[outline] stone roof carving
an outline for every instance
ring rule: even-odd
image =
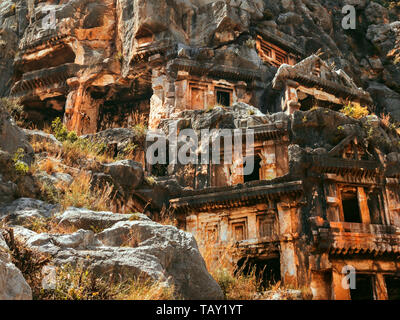
[[[357,87],[353,80],[342,70],[336,70],[316,55],[312,55],[293,66],[284,64],[279,68],[273,80],[273,89],[282,90],[287,80],[291,80],[296,81],[303,85],[313,87],[320,87],[332,94],[357,100],[368,105],[373,103],[369,93]]]

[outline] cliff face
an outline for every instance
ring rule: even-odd
[[[342,69],[361,87],[371,93],[378,113],[390,112],[396,120],[400,120],[398,108],[400,104],[400,70],[399,66],[400,42],[400,9],[394,1],[340,1],[318,0],[246,1],[209,1],[203,0],[179,1],[105,0],[100,2],[89,0],[57,1],[7,0],[0,4],[0,38],[1,73],[0,96],[12,95],[22,97],[29,119],[36,123],[45,122],[56,116],[63,116],[68,127],[80,133],[91,133],[108,127],[125,126],[133,122],[135,112],[146,114],[150,119],[150,126],[157,126],[160,120],[191,103],[185,97],[186,86],[178,83],[193,74],[231,80],[235,83],[235,102],[251,103],[263,111],[276,111],[269,97],[273,94],[270,83],[279,64],[266,63],[255,43],[259,36],[279,46],[288,57],[285,62],[298,61],[320,50],[322,58],[337,68]],[[356,30],[344,30],[342,7],[348,4],[354,5],[357,13]],[[217,104],[205,95],[206,105]]]
[[[0,100],[0,202],[13,202],[0,205],[0,217],[32,248],[50,254],[56,267],[71,261],[84,263],[87,252],[95,258],[84,265],[100,276],[112,271],[115,276],[146,274],[153,280],[165,275],[164,282],[186,298],[220,298],[222,293],[208,273],[192,236],[171,227],[160,226],[141,215],[117,215],[103,210],[126,213],[141,212],[154,219],[174,223],[206,240],[235,243],[235,253],[229,257],[240,267],[246,260],[274,276],[264,281],[281,279],[285,285],[311,288],[314,299],[356,299],[355,292],[342,291],[340,271],[347,258],[379,288],[375,298],[386,299],[397,296],[400,247],[400,146],[399,141],[400,99],[400,6],[396,1],[378,0],[242,0],[211,1],[207,0],[2,0],[0,6],[0,97],[19,97],[24,108],[16,123],[44,130],[51,122],[53,135],[35,130],[20,130],[3,107],[13,114],[13,99]],[[193,129],[199,136],[203,129],[226,129],[229,133],[253,130],[253,152],[245,158],[233,151],[232,163],[211,162],[175,163],[150,163],[145,154],[147,129],[161,128],[168,135],[168,146],[186,144],[185,129]],[[355,29],[345,30],[342,25],[346,4],[355,9]],[[207,138],[193,155],[198,160],[201,151],[213,149]],[[175,123],[180,136],[174,142],[172,133]],[[248,162],[254,164],[253,173],[245,174]],[[217,133],[210,140],[217,141],[220,137]],[[231,147],[224,141],[224,152]]]

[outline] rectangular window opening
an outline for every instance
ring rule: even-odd
[[[360,208],[358,200],[356,188],[354,190],[342,192],[342,203],[344,219],[345,222],[354,223],[362,223]]]
[[[252,173],[244,176],[244,183],[250,182],[253,181],[259,181],[260,179],[261,160],[261,157],[258,155],[254,157],[249,157],[249,158],[245,160],[245,166],[247,163],[247,161],[253,161],[254,165],[254,167]]]
[[[385,276],[386,288],[387,288],[388,298],[390,300],[400,300],[400,277],[392,276]]]
[[[350,290],[351,300],[374,300],[374,289],[373,282],[374,278],[372,275],[362,274],[357,274],[356,277],[356,288]]]
[[[230,106],[231,104],[231,93],[228,91],[222,90],[218,90],[216,91],[217,99],[217,104],[224,106]]]

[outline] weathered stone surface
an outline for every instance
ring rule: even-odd
[[[32,294],[31,289],[25,280],[20,270],[19,271],[11,261],[11,258],[8,252],[8,247],[0,232],[0,300],[32,300]]]
[[[6,217],[12,223],[18,224],[22,224],[26,221],[33,218],[50,218],[58,211],[59,207],[56,205],[49,204],[44,202],[40,200],[25,198],[20,198],[9,204],[0,207],[0,218]]]
[[[59,221],[59,225],[62,227],[69,227],[71,226],[79,229],[94,230],[103,230],[108,228],[118,222],[124,221],[135,220],[151,220],[144,215],[138,213],[136,214],[118,214],[110,212],[97,212],[85,209],[75,208],[71,207],[66,210],[63,214],[58,217]]]
[[[14,198],[17,190],[17,186],[13,183],[10,181],[7,182],[2,180],[4,179],[2,177],[0,174],[0,203],[12,202],[10,201],[14,200]]]
[[[62,144],[62,143],[57,140],[54,136],[54,135],[43,132],[38,130],[34,130],[24,129],[24,131],[28,138],[31,144],[32,143],[34,142],[45,143],[51,146],[47,146],[54,149],[54,151],[58,151],[61,150]]]
[[[120,185],[123,189],[132,191],[133,190],[142,183],[144,177],[144,173],[143,168],[141,164],[130,160],[123,160],[117,162],[103,165],[105,173],[110,175],[113,179],[115,184]]]
[[[17,126],[14,121],[1,104],[0,107],[0,149],[9,153],[13,155],[19,148],[23,149],[25,156],[23,160],[30,164],[33,160],[33,150],[27,139],[25,134],[22,129]]]
[[[108,229],[96,234],[92,231],[81,229],[75,233],[66,235],[46,234],[37,234],[27,231],[23,228],[14,229],[15,234],[26,241],[27,245],[53,256],[53,264],[60,265],[82,263],[100,277],[108,277],[113,274],[114,279],[130,279],[136,277],[143,277],[163,282],[169,286],[173,285],[178,295],[185,299],[222,299],[221,289],[208,273],[193,236],[170,226],[163,226],[141,217],[142,221],[124,221],[118,222]],[[68,220],[75,225],[84,225],[91,229],[92,223],[112,224],[118,220],[119,214],[115,218],[105,213],[89,213],[89,218],[83,217],[83,210],[81,215],[74,210],[65,213],[60,223],[65,224]],[[77,220],[79,215],[83,221]]]

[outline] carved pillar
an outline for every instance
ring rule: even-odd
[[[254,239],[258,238],[258,236],[257,229],[258,231],[257,224],[257,217],[255,213],[251,213],[253,214],[248,215],[247,219],[248,229],[248,239]]]
[[[343,287],[343,283],[344,275],[336,270],[334,269],[333,268],[332,275],[332,296],[333,300],[351,300],[350,291],[350,289],[346,289]]]
[[[367,197],[365,191],[363,187],[358,187],[358,199],[360,207],[362,223],[365,224],[370,224],[371,222],[370,211],[369,213],[368,202]]]
[[[326,213],[326,219],[331,222],[337,222],[341,221],[340,215],[340,211],[339,207],[340,205],[340,199],[338,195],[338,189],[335,182],[331,179],[335,176],[327,173],[324,183],[324,192],[325,192],[327,208]]]
[[[222,213],[220,217],[220,241],[223,242],[228,242],[230,238],[229,223],[229,213]]]
[[[244,161],[243,157],[240,153],[234,152],[233,155],[233,162],[230,168],[231,173],[230,182],[231,185],[235,185],[239,184],[244,183],[243,169]]]
[[[300,104],[298,101],[297,91],[296,87],[289,85],[287,85],[285,95],[285,102],[286,100],[285,110],[288,115],[292,114],[296,111],[300,110],[301,105]]]
[[[379,273],[377,273],[375,279],[375,283],[376,293],[377,297],[375,298],[378,300],[388,300],[388,295],[387,291],[386,284],[383,274]]]
[[[75,91],[70,92],[67,98],[66,106],[66,110],[65,121],[66,125],[69,130],[74,131],[79,135],[93,133],[97,131],[98,124],[99,110],[102,101],[97,99],[93,99],[90,93],[84,85],[80,85]]]
[[[296,241],[298,237],[298,232],[300,225],[299,216],[300,218],[300,203],[291,199],[282,199],[283,201],[277,204],[279,223],[280,242],[281,266],[281,276],[285,285],[292,285],[296,287],[299,285],[299,251],[296,244]]]
[[[152,81],[153,95],[150,100],[149,129],[156,129],[159,124],[161,119],[164,119],[168,117],[171,106],[165,102],[171,100],[170,94],[168,90],[169,84],[168,78],[165,72],[161,69],[154,69],[152,76]]]
[[[261,156],[262,160],[260,164],[261,167],[260,172],[260,180],[272,180],[276,178],[277,177],[276,166],[277,168],[276,159],[276,154],[275,141],[271,140],[273,141],[265,141],[263,144],[263,150],[262,148]]]

